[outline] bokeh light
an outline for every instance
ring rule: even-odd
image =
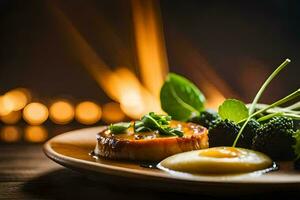
[[[100,120],[102,114],[101,107],[95,103],[90,101],[85,101],[80,103],[76,106],[75,113],[75,117],[77,121],[83,124],[88,125],[94,124]]]
[[[5,100],[4,96],[0,96],[0,116],[3,116],[9,114],[12,110],[13,112],[13,104],[12,104],[6,100]]]
[[[1,138],[2,141],[10,143],[11,142],[16,142],[20,140],[21,138],[21,131],[18,127],[14,126],[4,126],[3,128],[2,126],[1,132],[0,130]]]
[[[46,121],[48,117],[49,113],[47,108],[46,106],[42,104],[37,102],[34,102],[29,104],[24,108],[23,113],[23,117],[26,122],[32,125],[39,125]]]
[[[61,101],[57,101],[52,104],[49,109],[49,116],[51,120],[55,123],[60,124],[66,124],[73,120],[75,113],[74,108],[72,104],[65,100],[59,100]]]
[[[102,108],[102,119],[107,123],[111,123],[118,122],[124,120],[125,116],[124,112],[121,110],[120,105],[120,104],[114,102],[110,102],[108,103],[103,105]]]
[[[27,89],[23,88],[18,88],[13,90],[12,90],[8,92],[3,96],[5,104],[10,106],[11,107],[13,111],[17,111],[23,109],[30,100],[31,98],[30,93]]]
[[[6,115],[0,116],[0,120],[5,123],[8,124],[14,124],[18,122],[21,118],[22,114],[21,115],[21,111],[13,111],[11,112]]]
[[[24,139],[29,142],[36,143],[44,142],[48,137],[48,133],[44,126],[27,126],[24,131]]]

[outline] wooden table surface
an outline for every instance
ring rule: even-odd
[[[89,179],[84,175],[61,166],[55,163],[46,157],[42,151],[42,144],[0,144],[0,199],[90,199],[94,198],[101,199],[171,199],[224,199],[224,197],[210,197],[199,194],[184,194],[179,191],[169,192],[156,191],[144,189],[120,187],[118,183],[110,184],[103,182]],[[300,197],[300,192],[284,193],[278,191],[272,194],[263,194],[252,196],[242,197],[245,199],[265,199],[275,194],[277,197],[286,198],[291,198],[295,199]]]

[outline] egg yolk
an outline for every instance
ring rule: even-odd
[[[222,147],[220,148],[214,148],[206,149],[202,151],[199,152],[199,155],[202,156],[218,158],[232,158],[244,155],[245,153],[236,148],[230,147]]]

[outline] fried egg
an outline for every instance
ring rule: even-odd
[[[175,171],[192,173],[207,174],[225,174],[244,173],[251,172],[268,168],[272,165],[272,160],[266,155],[260,152],[255,151],[247,149],[231,147],[216,147],[212,148],[205,149],[186,152],[173,155],[163,160],[158,164],[158,168],[167,171]]]

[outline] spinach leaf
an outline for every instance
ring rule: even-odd
[[[218,109],[218,113],[222,119],[227,119],[233,121],[237,123],[241,120],[242,120],[248,117],[249,116],[249,112],[248,109],[245,104],[241,101],[234,99],[227,99],[220,105]]]
[[[160,97],[161,105],[162,109],[170,115],[171,115],[173,119],[185,121],[189,119],[192,115],[197,115],[204,110],[204,105],[205,97],[197,87],[191,82],[185,78],[179,75],[173,73],[169,73],[165,82],[161,89],[160,93]]]

